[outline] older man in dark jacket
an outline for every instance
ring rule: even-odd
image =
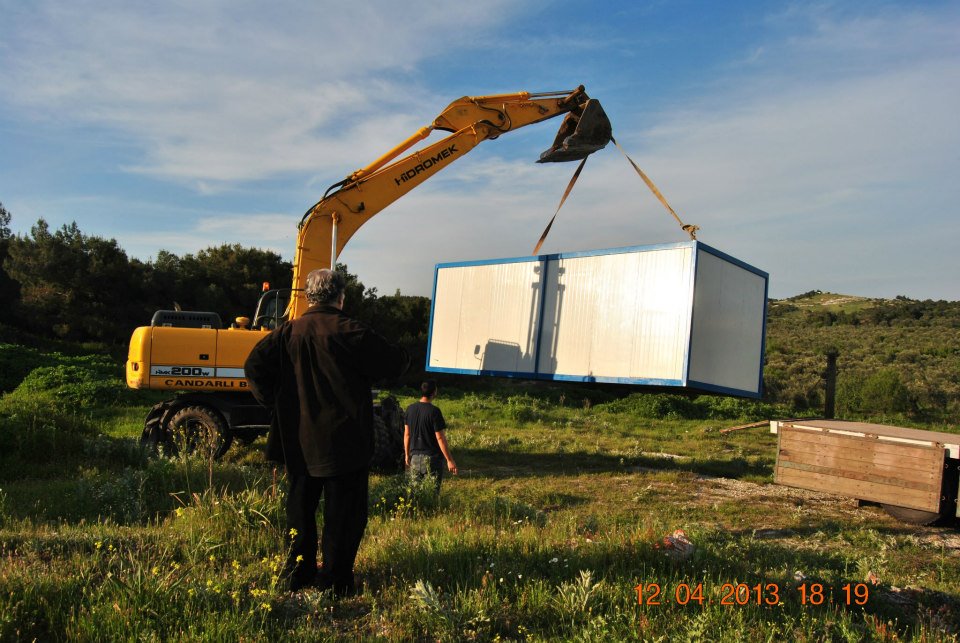
[[[294,591],[307,586],[333,589],[336,595],[348,595],[357,591],[352,567],[367,523],[368,465],[373,452],[373,414],[371,383],[379,379],[400,376],[410,363],[405,352],[342,312],[346,282],[343,274],[322,268],[307,275],[306,296],[310,306],[302,316],[279,327],[255,346],[245,364],[245,373],[257,401],[273,410],[273,422],[268,439],[268,458],[285,464],[290,487],[286,505],[287,527],[291,545],[285,569],[289,588]],[[321,496],[325,497],[321,548],[324,567],[317,571],[318,542],[316,512]]]

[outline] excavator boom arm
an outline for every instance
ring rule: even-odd
[[[496,138],[501,134],[563,114],[568,114],[552,147],[541,156],[541,161],[577,160],[603,147],[610,139],[611,127],[598,102],[589,99],[582,86],[570,92],[554,92],[542,94],[518,93],[462,98],[450,104],[434,121],[367,166],[355,172],[306,212],[300,226],[293,269],[294,296],[290,302],[289,318],[296,318],[306,310],[307,304],[302,293],[308,274],[314,269],[331,267],[344,246],[363,224],[389,205],[469,152],[482,141]],[[431,134],[435,130],[451,132],[448,136],[405,156],[401,155]]]

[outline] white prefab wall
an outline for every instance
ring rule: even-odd
[[[566,380],[614,382],[659,386],[682,387],[758,396],[760,391],[767,275],[697,242],[675,244],[437,266],[427,370],[473,374],[488,374]]]
[[[539,276],[541,261],[520,262],[453,267],[437,271],[432,317],[430,366],[445,366],[472,371],[498,371],[529,374],[534,373],[536,323],[539,304]]]
[[[688,339],[691,301],[691,248],[661,250],[563,258],[547,262],[547,279],[538,371],[543,374],[583,374],[586,378],[675,380],[678,384],[683,376],[683,357]]]
[[[690,360],[688,378],[694,382],[744,390],[759,390],[760,386],[758,366],[762,361],[765,315],[764,317],[767,278],[700,249],[698,253],[694,297],[693,331],[691,335]]]

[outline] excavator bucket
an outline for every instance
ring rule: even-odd
[[[612,126],[599,101],[595,99],[588,99],[579,116],[572,112],[567,115],[562,123],[552,147],[541,154],[538,163],[574,161],[583,159],[590,154],[605,147],[612,137]]]

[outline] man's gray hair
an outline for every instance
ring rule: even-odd
[[[336,304],[345,291],[346,280],[343,274],[329,269],[317,269],[310,272],[307,278],[305,292],[307,300],[310,305],[329,304]]]

